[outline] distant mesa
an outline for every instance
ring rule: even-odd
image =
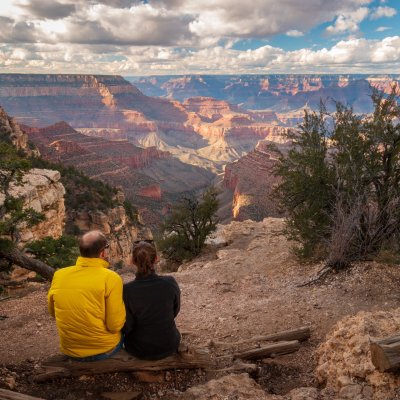
[[[371,86],[383,91],[389,93],[393,84],[400,82],[400,75],[372,75],[351,74],[341,75],[323,75],[309,74],[307,75],[191,75],[182,77],[170,76],[130,77],[126,78],[147,95],[155,95],[182,101],[195,96],[210,97],[238,105],[242,108],[255,110],[272,109],[278,112],[291,111],[307,106],[318,108],[320,99],[326,100],[333,107],[332,99],[354,106],[355,112],[372,112],[372,103],[369,97]]]

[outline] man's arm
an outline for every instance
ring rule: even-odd
[[[55,277],[53,277],[52,283],[50,288],[48,292],[47,298],[48,302],[48,310],[49,312],[52,317],[55,317],[54,299],[53,296],[53,288],[55,280]]]
[[[105,319],[107,330],[113,333],[118,332],[122,329],[125,321],[126,315],[125,307],[123,301],[123,285],[122,280],[118,274],[114,273],[109,276],[106,283],[105,304]]]

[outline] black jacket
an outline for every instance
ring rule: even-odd
[[[180,334],[176,327],[174,319],[180,310],[180,289],[175,279],[170,276],[159,276],[155,273],[144,277],[137,276],[135,280],[124,285],[123,296],[127,314],[124,330],[125,337],[124,342],[126,350],[133,355],[141,359],[154,360],[160,359],[168,356],[176,352],[180,342]]]

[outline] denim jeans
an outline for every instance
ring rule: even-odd
[[[120,350],[123,348],[124,335],[121,335],[121,339],[117,346],[111,350],[107,352],[95,355],[84,357],[76,357],[66,356],[70,359],[74,361],[83,362],[87,362],[103,360],[109,358],[115,354]]]

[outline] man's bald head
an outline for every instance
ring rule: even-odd
[[[103,250],[107,247],[107,240],[103,233],[99,231],[89,231],[80,238],[79,243],[79,247],[81,256],[89,258],[98,258]]]

